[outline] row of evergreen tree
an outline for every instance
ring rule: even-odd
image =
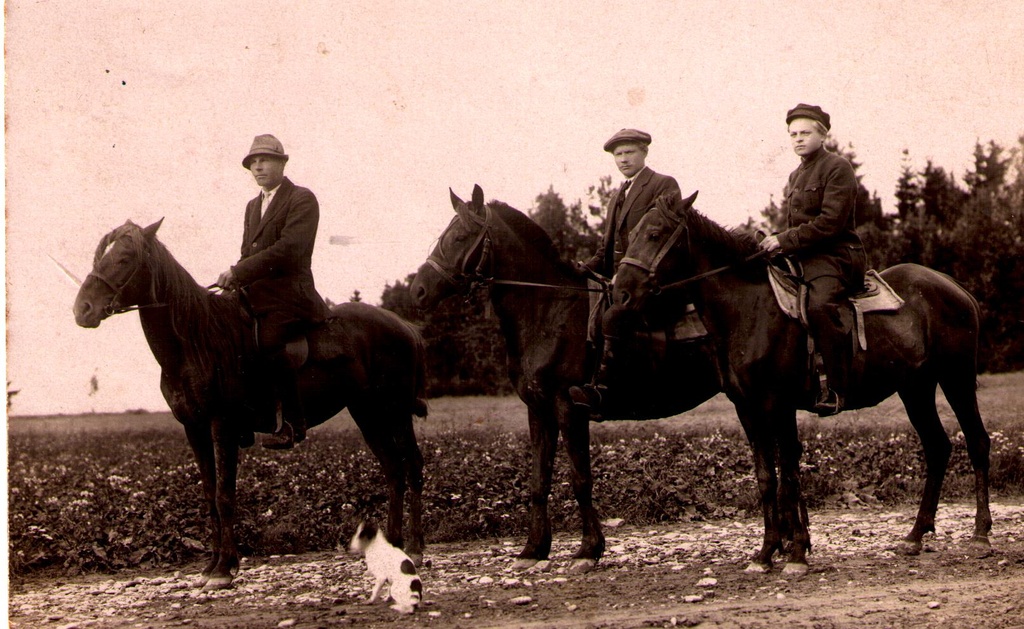
[[[908,151],[904,149],[902,171],[895,188],[896,214],[884,213],[877,193],[869,193],[861,182],[860,165],[852,145],[841,147],[831,140],[828,149],[846,156],[858,173],[859,188],[856,221],[873,269],[882,269],[901,262],[915,262],[949,274],[972,292],[982,306],[982,330],[978,363],[981,370],[995,372],[1024,369],[1024,135],[1008,150],[994,142],[975,146],[973,167],[959,182],[954,174],[928,160],[923,169],[914,169]],[[505,372],[504,343],[494,317],[489,312],[485,291],[446,300],[430,313],[414,308],[409,295],[413,275],[384,287],[381,305],[420,325],[428,344],[429,393],[433,396],[509,393],[509,384]],[[606,210],[614,190],[610,177],[604,177],[588,191],[586,204],[581,199],[567,205],[553,188],[539,195],[527,214],[544,228],[566,260],[584,260],[595,252],[600,242]],[[758,219],[751,219],[741,228],[777,231],[785,227],[785,218],[772,197]]]

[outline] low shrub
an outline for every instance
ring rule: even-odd
[[[47,567],[66,574],[183,563],[199,557],[209,540],[199,476],[180,430],[120,431],[113,429],[65,437],[35,432],[9,434],[10,575],[17,576]],[[256,555],[331,549],[351,533],[360,517],[386,518],[386,493],[379,465],[355,433],[314,432],[305,445],[286,454],[254,448],[243,452],[239,480],[237,536],[242,553]],[[591,448],[597,506],[603,517],[620,517],[636,525],[711,517],[755,515],[759,501],[747,441],[737,429],[649,430],[640,425],[609,431],[595,425]],[[419,439],[426,466],[424,504],[428,543],[524,535],[528,527],[530,453],[526,434],[476,428],[438,433]],[[867,428],[836,425],[805,432],[802,483],[810,507],[860,502],[894,504],[917,502],[923,482],[923,458],[917,436],[911,429],[876,434]],[[1020,495],[1024,489],[1024,434],[1019,431],[992,431],[991,482],[997,492]],[[579,521],[564,449],[559,449],[549,507],[555,530],[577,530]],[[973,474],[960,434],[951,434],[954,449],[942,497],[948,501],[973,496]]]

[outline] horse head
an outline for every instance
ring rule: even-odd
[[[679,279],[692,271],[689,261],[689,237],[687,220],[698,192],[694,193],[683,200],[678,193],[663,195],[657,198],[653,209],[645,214],[631,233],[626,253],[614,277],[612,296],[613,304],[638,310],[650,295],[658,295],[665,283]]]
[[[484,195],[480,186],[475,184],[471,200],[468,204],[450,190],[451,202],[456,215],[439,237],[436,245],[427,260],[419,269],[410,287],[413,302],[420,308],[432,307],[444,298],[456,293],[467,293],[475,280],[481,279],[488,255],[490,245],[488,220],[489,212],[484,203]]]
[[[163,218],[143,229],[129,221],[105,235],[99,243],[94,258],[94,266],[80,288],[73,307],[76,322],[80,327],[95,328],[107,317],[127,310],[134,306],[155,301],[152,295],[152,276],[147,264],[147,253],[163,220]]]

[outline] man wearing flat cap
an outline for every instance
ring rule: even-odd
[[[305,438],[306,424],[299,396],[296,373],[302,359],[286,349],[288,343],[301,337],[316,324],[323,321],[327,314],[326,304],[316,290],[311,269],[311,260],[318,228],[319,210],[317,199],[310,190],[295,185],[283,174],[288,157],[281,142],[271,134],[257,135],[248,153],[242,160],[243,167],[249,170],[261,189],[260,195],[248,202],[245,213],[241,256],[238,262],[218,278],[217,284],[227,290],[243,289],[255,316],[259,355],[271,372],[281,408],[282,422],[278,430],[263,441],[263,447],[286,450]]]
[[[650,134],[636,129],[622,129],[606,141],[603,147],[606,152],[611,153],[620,172],[626,178],[610,201],[603,240],[599,251],[583,265],[593,273],[608,278],[613,276],[628,247],[630,233],[649,210],[660,195],[672,193],[681,194],[675,178],[657,173],[645,165],[652,138]],[[615,314],[610,311],[600,319],[604,339],[601,362],[590,385],[570,387],[569,393],[574,404],[600,415],[609,409],[609,384],[617,378],[613,376],[618,337],[628,333],[625,322],[615,318]],[[592,314],[592,322],[599,316],[600,309],[596,308]]]
[[[844,404],[853,345],[851,337],[853,314],[845,298],[848,294],[858,292],[863,285],[866,263],[864,247],[855,229],[855,214],[858,185],[852,165],[843,157],[827,151],[824,146],[830,127],[831,117],[818,106],[801,103],[787,112],[786,121],[794,152],[801,158],[801,165],[790,174],[783,196],[782,210],[788,220],[788,228],[779,234],[766,237],[760,244],[762,250],[790,255],[802,265],[804,280],[808,286],[807,316],[810,332],[823,361],[828,380],[812,410],[823,416],[839,413]]]
[[[669,192],[681,193],[675,178],[659,174],[646,166],[645,162],[652,139],[648,133],[634,129],[622,129],[605,142],[604,151],[611,153],[620,172],[626,178],[610,201],[601,248],[592,258],[585,263],[590,270],[605,277],[612,277],[628,246],[629,234],[643,216],[653,205],[658,196]]]

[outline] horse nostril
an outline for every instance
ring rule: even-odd
[[[619,297],[619,301],[621,306],[626,306],[630,301],[631,297],[629,292],[625,291],[620,291]]]

